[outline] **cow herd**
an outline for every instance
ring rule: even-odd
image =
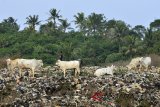
[[[18,59],[10,60],[12,59],[8,59],[6,60],[7,64],[7,69],[13,73],[15,68],[18,68],[19,74],[21,77],[22,75],[23,68],[24,69],[30,69],[31,72],[29,74],[30,77],[32,72],[32,76],[34,77],[35,71],[40,70],[43,68],[43,62],[42,60],[32,59]],[[138,58],[133,58],[129,64],[125,67],[129,70],[139,70],[137,71],[141,70],[145,71],[149,70],[149,69],[151,65],[151,57],[136,57]],[[63,72],[64,78],[66,75],[66,73],[68,69],[74,69],[75,71],[75,76],[78,76],[80,73],[81,60],[66,61],[56,60],[58,61],[54,64],[59,67]],[[117,67],[113,65],[111,66],[109,66],[105,68],[101,68],[96,70],[94,74],[95,76],[99,77],[106,74],[113,75],[113,74]]]
[[[146,71],[150,69],[151,67],[151,57],[136,57],[138,58],[133,58],[129,64],[127,66],[128,70],[132,70],[133,68],[133,70]]]
[[[25,69],[30,69],[32,73],[33,77],[34,77],[35,70],[41,69],[43,66],[43,61],[42,60],[30,59],[18,59],[10,60],[12,59],[8,59],[6,60],[7,64],[7,67],[9,71],[11,71],[12,74],[15,68],[18,68],[20,76],[22,76],[22,70]],[[31,74],[30,72],[29,75]]]
[[[29,73],[29,77],[31,74],[31,72],[33,77],[34,77],[35,71],[40,70],[43,68],[43,62],[42,60],[32,59],[18,59],[10,60],[12,59],[8,59],[6,60],[7,64],[7,69],[13,74],[14,71],[17,67],[18,69],[20,77],[21,75],[22,77],[22,73],[23,69],[29,69],[32,71]],[[81,60],[67,61],[56,60],[58,61],[54,64],[57,66],[63,71],[64,75],[65,78],[66,74],[66,73],[68,69],[75,69],[75,76],[77,76],[77,72],[79,76],[80,72],[80,68]]]
[[[129,70],[142,71],[149,71],[147,70],[151,69],[151,57],[136,57],[135,59],[134,57],[128,65],[126,65],[127,70],[128,70],[131,71]],[[108,74],[112,76],[113,76],[113,74],[117,69],[119,67],[117,67],[113,65],[112,65],[110,66],[109,66],[105,68],[100,68],[95,71],[94,75],[98,77],[102,76],[103,75]]]

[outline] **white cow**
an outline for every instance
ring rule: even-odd
[[[110,66],[106,68],[101,68],[96,70],[94,74],[95,76],[99,77],[106,74],[109,74],[113,76],[114,70],[117,68],[113,65],[111,66]]]
[[[20,76],[22,73],[22,71],[20,71],[24,68],[28,68],[31,69],[33,77],[34,77],[34,73],[36,69],[37,70],[41,68],[42,68],[43,65],[43,61],[42,60],[30,59],[21,59],[18,61],[18,65],[20,72]]]
[[[79,60],[69,61],[65,61],[57,60],[56,65],[60,67],[60,68],[64,73],[64,78],[65,76],[68,68],[69,69],[75,69],[75,77],[77,75],[77,71],[79,76],[80,72],[80,61]]]
[[[13,70],[16,68],[18,68],[18,60],[20,59],[10,60],[12,59],[8,59],[6,60],[7,64],[7,69],[13,73]]]
[[[14,59],[16,60],[7,59],[7,64],[10,71],[13,71],[14,68],[18,68],[19,69],[20,77],[22,74],[22,69],[26,68],[31,69],[33,77],[34,77],[34,73],[36,69],[37,70],[40,69],[43,65],[43,61],[42,60],[30,59]]]
[[[138,58],[133,58],[129,64],[127,66],[128,70],[135,69],[133,70],[137,70],[137,67],[140,66],[140,62],[143,57],[136,57]]]
[[[145,68],[147,71],[148,69],[151,65],[151,57],[143,57],[140,61],[140,67],[141,69]]]

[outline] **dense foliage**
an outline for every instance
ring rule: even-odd
[[[36,15],[30,16],[26,18],[26,24],[29,26],[20,31],[19,29],[20,27],[12,16],[7,19],[4,19],[0,24],[0,58],[9,58],[7,57],[14,58],[34,58],[41,59],[47,64],[53,64],[58,58],[61,50],[64,56],[64,60],[68,60],[81,59],[83,60],[83,64],[88,65],[98,65],[104,63],[108,63],[121,60],[125,60],[132,57],[149,54],[153,53],[160,54],[160,19],[154,20],[156,21],[151,22],[149,28],[145,28],[144,26],[140,25],[133,27],[120,20],[110,19],[112,20],[107,20],[103,14],[92,13],[86,17],[84,13],[77,13],[77,15],[74,15],[75,20],[74,21],[76,28],[71,28],[71,24],[59,14],[61,13],[55,9],[52,9],[49,11],[50,15],[45,24],[40,24],[39,17],[40,16]],[[35,29],[38,24],[40,26],[38,30]]]

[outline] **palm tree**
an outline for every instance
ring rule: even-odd
[[[17,32],[19,29],[19,25],[17,24],[17,20],[12,17],[10,17],[8,18],[3,20],[2,23],[0,23],[1,24],[0,29],[0,33],[1,31],[4,32],[2,31],[6,32],[10,31],[13,32]]]
[[[32,15],[34,16],[28,15],[30,16],[26,18],[27,20],[25,24],[28,24],[30,29],[34,31],[35,31],[35,26],[40,24],[40,21],[37,20],[39,20],[39,16],[37,15]]]
[[[143,26],[141,25],[137,25],[130,31],[133,31],[134,34],[143,40],[145,36],[146,30],[147,29]]]
[[[53,23],[51,21],[49,22],[45,23],[47,24],[42,24],[39,29],[40,33],[49,34],[50,34],[53,28],[52,29]]]
[[[154,21],[150,23],[150,28],[153,30],[160,30],[160,19],[158,19],[154,20]]]
[[[4,21],[2,22],[9,23],[16,23],[17,20],[12,17],[7,18],[9,19],[4,19]]]
[[[50,17],[47,19],[50,21],[54,20],[53,21],[53,25],[54,29],[56,28],[56,19],[58,19],[59,21],[60,17],[63,17],[60,15],[59,14],[60,11],[57,11],[57,10],[53,8],[54,9],[52,9],[48,12],[50,13]]]
[[[69,29],[70,23],[67,22],[67,19],[63,20],[62,18],[60,21],[61,22],[61,26],[59,26],[63,29],[64,33],[68,27]]]
[[[17,20],[12,17],[8,17],[7,19],[4,19],[2,23],[1,23],[3,27],[4,27],[6,31],[10,30],[11,31],[18,31],[19,29],[19,25],[17,24]]]
[[[145,34],[144,42],[147,47],[152,47],[154,43],[154,40],[152,28],[147,28],[147,30]]]
[[[121,47],[121,50],[123,50],[125,46],[125,52],[124,50],[125,54],[125,55],[129,55],[130,57],[134,57],[133,56],[137,51],[137,49],[142,45],[139,45],[143,42],[142,41],[137,35],[133,34],[129,35],[128,35],[123,38],[123,47]]]
[[[74,15],[75,19],[75,21],[74,21],[77,26],[75,27],[78,27],[80,31],[84,31],[85,27],[85,16],[83,12],[79,13],[76,14],[78,15]]]
[[[108,34],[112,34],[110,35],[109,35],[115,42],[116,44],[117,42],[118,48],[119,53],[120,51],[120,50],[122,42],[122,38],[128,34],[129,32],[129,25],[128,25],[124,22],[120,20],[116,20],[112,19],[113,20],[109,20],[107,23]]]
[[[105,18],[103,14],[90,13],[92,14],[88,16],[87,21],[87,25],[89,32],[91,32],[92,34],[92,31],[95,36],[95,32],[96,33],[100,34],[101,32],[100,31],[104,26],[103,27],[104,24],[103,23],[105,22],[104,18]]]

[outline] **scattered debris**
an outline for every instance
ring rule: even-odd
[[[114,107],[121,106],[123,107],[146,106],[160,107],[160,74],[157,72],[138,72],[126,71],[125,67],[123,73],[123,68],[118,69],[113,76],[108,75],[104,75],[99,78],[93,75],[96,70],[101,67],[83,67],[82,71],[79,77],[75,78],[71,73],[73,72],[69,72],[64,79],[62,71],[57,71],[57,68],[52,67],[48,66],[41,71],[36,78],[27,78],[27,79],[13,75],[12,76],[8,75],[11,74],[5,69],[0,69],[0,106],[21,106],[30,107],[34,106],[39,107],[43,106],[48,107],[79,107],[88,107],[92,106],[95,107],[99,106],[104,107],[108,106],[109,107]]]

